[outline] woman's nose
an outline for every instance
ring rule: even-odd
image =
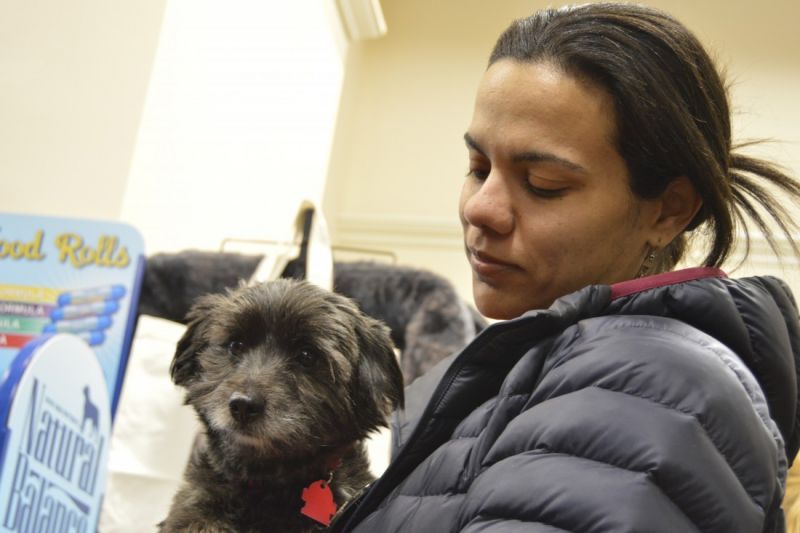
[[[465,183],[463,194],[462,217],[470,225],[501,234],[510,233],[514,226],[513,194],[506,179],[499,173],[493,170],[484,181],[471,180]]]

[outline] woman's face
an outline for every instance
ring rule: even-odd
[[[491,318],[510,319],[528,310],[548,307],[555,299],[590,284],[609,284],[635,277],[644,259],[653,222],[658,216],[653,202],[635,198],[629,188],[626,164],[615,148],[615,119],[612,98],[604,89],[571,76],[547,63],[527,63],[506,59],[494,63],[485,73],[478,90],[473,118],[465,138],[469,154],[469,173],[464,184],[459,205],[467,255],[472,268],[474,300],[481,313]]]

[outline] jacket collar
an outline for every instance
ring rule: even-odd
[[[727,274],[719,268],[707,267],[696,267],[673,271],[635,279],[622,282],[611,285],[611,301],[626,296],[651,289],[706,278],[726,278]]]

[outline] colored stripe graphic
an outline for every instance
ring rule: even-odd
[[[51,303],[56,301],[62,291],[43,287],[26,286],[16,285],[4,285],[0,284],[0,300],[9,301],[39,303]]]
[[[110,285],[65,292],[61,293],[57,299],[58,306],[67,306],[65,305],[93,302],[111,299],[118,299],[123,297],[126,292],[125,286],[121,285]]]
[[[7,301],[0,301],[0,316],[4,315],[8,315],[30,317],[49,317],[55,306],[38,303]]]
[[[52,333],[61,332],[74,333],[106,329],[111,325],[111,318],[107,316],[98,316],[83,319],[58,321],[53,323],[47,324],[42,331],[44,333]]]
[[[36,335],[24,335],[5,333],[0,333],[0,348],[21,348],[28,343],[28,342],[36,337]]]
[[[112,314],[119,310],[119,304],[113,300],[90,303],[81,305],[68,305],[54,309],[49,316],[54,320],[72,319],[98,315],[105,315]]]
[[[42,318],[32,318],[0,316],[0,331],[11,333],[25,333],[38,334],[49,322],[49,320]]]

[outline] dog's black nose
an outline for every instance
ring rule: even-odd
[[[252,397],[235,391],[231,396],[229,400],[229,409],[232,416],[238,423],[245,424],[260,416],[264,412],[265,406],[263,399]]]

